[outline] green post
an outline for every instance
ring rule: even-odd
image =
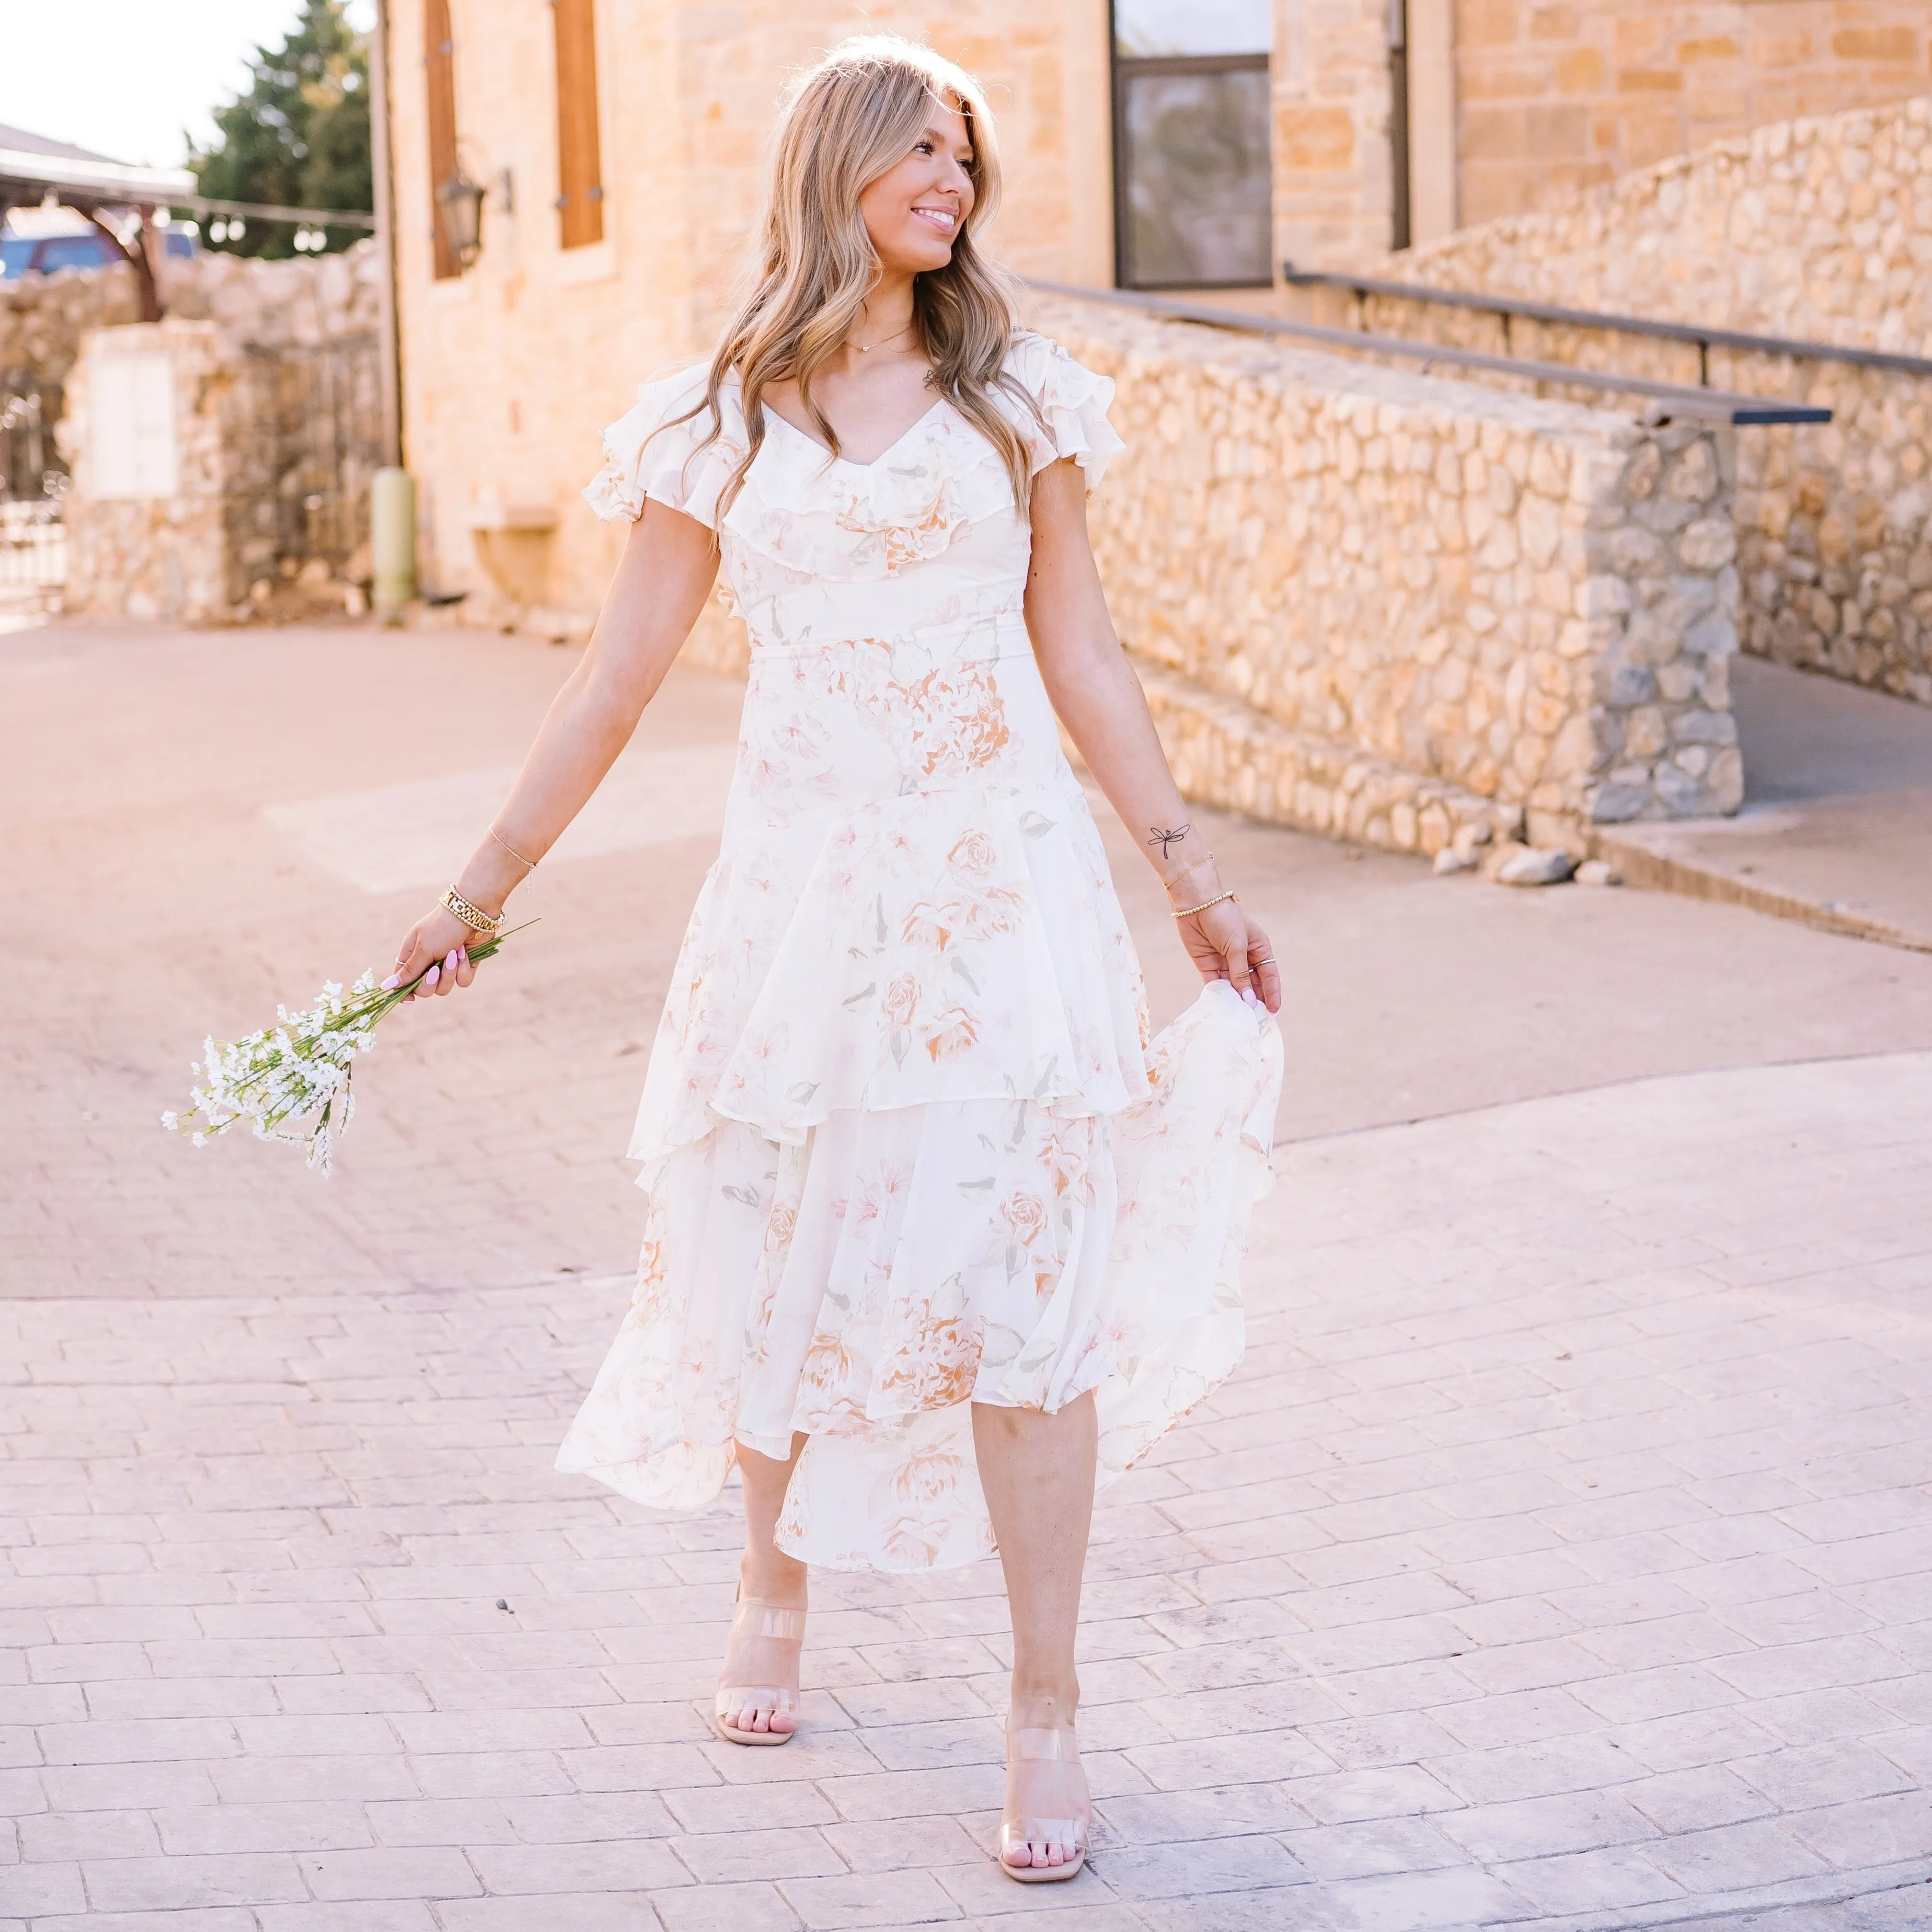
[[[407,471],[396,466],[377,469],[373,478],[370,508],[374,607],[379,618],[392,618],[416,595],[416,501],[413,478]]]

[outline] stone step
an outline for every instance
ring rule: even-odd
[[[1731,695],[1746,771],[1747,805],[1735,818],[1605,825],[1594,828],[1594,850],[1630,884],[1742,907],[1834,933],[1920,952],[1932,952],[1932,714],[1918,704],[1745,656],[1731,665]]]
[[[1932,920],[1919,920],[1917,931],[1845,902],[1826,898],[1804,887],[1750,875],[1754,868],[1738,862],[1749,848],[1738,842],[1740,821],[1719,820],[1598,828],[1589,836],[1592,856],[1609,863],[1622,883],[1630,886],[1669,892],[1709,902],[1732,904],[1832,933],[1919,952],[1932,952]]]
[[[1177,782],[1189,801],[1238,812],[1256,820],[1390,850],[1431,857],[1447,846],[1520,839],[1523,835],[1522,812],[1448,782],[1408,771],[1373,753],[1295,730],[1238,700],[1207,691],[1176,673],[1137,659],[1134,662]]]

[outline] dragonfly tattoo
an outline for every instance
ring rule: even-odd
[[[1150,847],[1159,845],[1163,860],[1168,856],[1170,847],[1187,836],[1192,830],[1191,824],[1184,824],[1180,827],[1166,830],[1157,827],[1150,828],[1150,835],[1147,842]]]

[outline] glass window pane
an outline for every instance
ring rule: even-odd
[[[1272,47],[1272,0],[1114,0],[1116,50],[1124,58],[1268,53]]]
[[[1269,134],[1269,78],[1264,70],[1203,74],[1127,75],[1124,80],[1127,170],[1127,285],[1148,287],[1200,284],[1266,283],[1271,280],[1271,176]]]

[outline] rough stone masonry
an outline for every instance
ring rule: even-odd
[[[1726,676],[1738,599],[1730,437],[1700,424],[1647,428],[1614,412],[1522,398],[1082,304],[1042,304],[1039,322],[1120,385],[1113,415],[1129,446],[1094,504],[1095,544],[1122,638],[1147,666],[1160,725],[1190,796],[1383,846],[1431,854],[1456,841],[1520,833],[1561,843],[1589,822],[1730,813],[1741,802],[1743,779]]]
[[[1377,272],[1434,285],[1924,358],[1932,324],[1932,99],[1771,125],[1607,184],[1570,206],[1496,220],[1379,265]],[[1755,431],[1741,442],[1736,496],[1744,647],[1775,660],[1932,704],[1932,378],[1901,370],[1716,346],[1706,359],[1708,380],[1720,387],[1831,408],[1832,422]],[[1364,326],[1412,336],[1682,382],[1700,380],[1696,345],[1376,297],[1364,305]]]

